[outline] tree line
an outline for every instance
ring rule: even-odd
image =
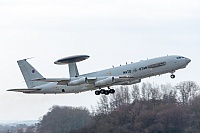
[[[87,108],[81,107],[67,107],[53,106],[39,121],[37,125],[32,127],[32,131],[39,133],[108,133],[154,133],[196,133],[200,132],[200,88],[195,82],[191,81],[185,81],[179,83],[175,85],[168,84],[158,85],[155,83],[151,83],[147,82],[130,86],[122,86],[115,88],[116,93],[108,96],[104,95],[101,95],[96,107],[93,107],[93,111],[91,113]]]
[[[170,84],[160,85],[149,83],[144,83],[140,86],[134,84],[131,89],[126,86],[122,86],[118,89],[114,95],[107,96],[103,95],[101,96],[96,109],[93,113],[93,120],[92,124],[81,129],[73,132],[74,133],[102,133],[100,132],[109,133],[122,133],[120,132],[129,133],[187,133],[200,133],[200,91],[199,87],[195,82],[191,81],[185,81],[173,86]]]

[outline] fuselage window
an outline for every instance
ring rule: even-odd
[[[148,68],[154,68],[166,65],[166,62],[161,62],[159,63],[153,64],[148,66]]]

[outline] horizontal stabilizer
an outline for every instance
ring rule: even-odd
[[[21,92],[26,93],[31,93],[40,91],[42,89],[10,89],[6,91],[10,91]]]

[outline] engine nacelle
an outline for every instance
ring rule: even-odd
[[[84,77],[77,79],[73,80],[68,83],[69,86],[74,86],[82,84],[85,84],[87,79],[86,77]]]
[[[94,85],[98,87],[103,86],[112,85],[110,84],[114,83],[114,77],[108,77],[108,78],[100,80],[95,82]]]

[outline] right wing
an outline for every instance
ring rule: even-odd
[[[40,91],[42,89],[10,89],[6,91],[10,91],[21,92],[26,93],[31,93]]]

